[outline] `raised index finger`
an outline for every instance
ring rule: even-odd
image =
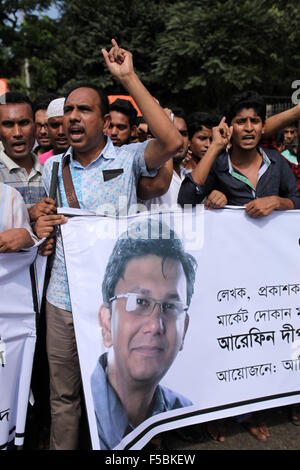
[[[111,41],[112,45],[115,47],[119,47],[117,41],[113,38]]]
[[[226,123],[226,118],[224,115],[219,123],[219,126],[224,125],[222,124]]]

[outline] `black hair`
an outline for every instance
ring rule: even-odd
[[[0,105],[3,104],[18,104],[27,103],[30,107],[32,111],[33,116],[34,118],[33,104],[29,97],[19,92],[15,92],[11,91],[12,92],[7,92],[0,96]]]
[[[174,106],[170,108],[176,118],[177,117],[182,118],[185,122],[187,121],[187,117],[185,112],[183,108],[176,106]]]
[[[241,93],[233,95],[230,99],[224,114],[226,117],[226,121],[229,127],[234,117],[243,109],[253,108],[260,117],[264,124],[266,117],[266,105],[263,97],[256,92],[251,90],[249,91],[245,91]]]
[[[139,124],[146,123],[144,117],[142,116],[138,116],[136,119],[136,125],[138,126]]]
[[[216,126],[218,122],[217,118],[213,115],[209,113],[205,112],[201,112],[197,111],[189,115],[186,122],[187,123],[189,139],[191,140],[196,132],[200,131],[204,127],[211,129]]]
[[[298,121],[295,121],[293,122],[288,125],[286,125],[284,129],[294,127],[298,129]]]
[[[154,255],[162,257],[162,267],[165,259],[173,259],[181,263],[186,277],[187,291],[187,305],[189,306],[194,291],[194,287],[197,263],[194,257],[185,251],[182,242],[177,237],[174,231],[164,224],[149,218],[145,221],[131,224],[126,233],[122,234],[115,244],[107,265],[102,286],[102,291],[103,301],[107,303],[114,295],[116,285],[119,280],[124,274],[128,261],[134,258],[143,257],[147,255]]]
[[[109,107],[110,111],[116,111],[121,113],[127,116],[128,118],[130,127],[136,125],[137,113],[137,111],[129,100],[117,98],[114,102],[111,103]]]
[[[276,145],[280,145],[284,143],[284,131],[282,130],[280,130],[277,134],[275,139]]]
[[[177,117],[182,118],[186,123],[187,119],[187,116],[184,109],[182,107],[170,104],[166,106],[163,107],[170,109],[176,118]]]
[[[103,117],[107,114],[109,113],[109,103],[107,95],[105,94],[101,88],[96,85],[92,84],[88,82],[84,82],[73,85],[69,90],[67,90],[65,97],[65,103],[66,103],[68,96],[74,91],[80,88],[90,88],[96,91],[99,97],[100,101],[100,108],[102,116]]]
[[[39,110],[47,110],[48,107],[51,101],[60,97],[57,94],[53,93],[44,93],[46,94],[39,95],[35,100],[33,104],[34,113],[35,113]]]

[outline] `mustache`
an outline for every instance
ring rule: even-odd
[[[73,125],[69,125],[68,128],[68,132],[75,131],[79,131],[84,132],[85,130],[83,126]]]

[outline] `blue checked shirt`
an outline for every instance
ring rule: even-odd
[[[58,183],[63,207],[69,207],[65,193],[62,176],[62,158],[70,157],[70,170],[77,198],[81,209],[92,210],[102,213],[109,213],[115,215],[125,215],[129,207],[137,203],[136,187],[140,176],[156,176],[156,170],[148,171],[144,159],[145,148],[149,141],[131,144],[120,147],[114,146],[108,137],[107,143],[100,155],[91,163],[87,167],[83,167],[80,163],[73,158],[72,148],[70,147],[64,156],[60,155],[51,157],[45,163],[43,177],[46,192],[49,193],[52,167],[54,162],[60,162],[58,174]],[[47,300],[54,306],[71,311],[71,307],[62,242],[59,230],[57,230],[56,248],[50,280],[47,292]],[[124,170],[113,173],[109,170]]]

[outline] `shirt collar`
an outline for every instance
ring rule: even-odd
[[[18,169],[21,168],[18,164],[13,161],[5,152],[2,148],[0,151],[0,159],[10,172],[14,169]],[[43,168],[37,156],[34,152],[30,152],[33,160],[33,169],[37,172],[41,174],[42,174],[43,170]]]
[[[232,164],[230,158],[230,153],[227,151],[220,156],[221,157],[225,156],[223,157],[219,164],[223,166],[224,171],[229,171],[229,173],[232,173],[233,169]],[[263,160],[262,164],[265,165],[269,166],[274,159],[273,158],[271,154],[269,158],[263,148],[258,146],[257,149],[260,154],[261,155]]]
[[[111,140],[107,135],[106,137],[107,141],[105,146],[102,151],[97,157],[91,164],[92,164],[102,157],[108,160],[109,159],[114,159],[118,156],[117,155],[116,149]],[[63,156],[63,160],[64,162],[68,156],[69,156],[71,165],[73,166],[77,164],[80,165],[74,158],[73,153],[73,148],[70,146]]]

